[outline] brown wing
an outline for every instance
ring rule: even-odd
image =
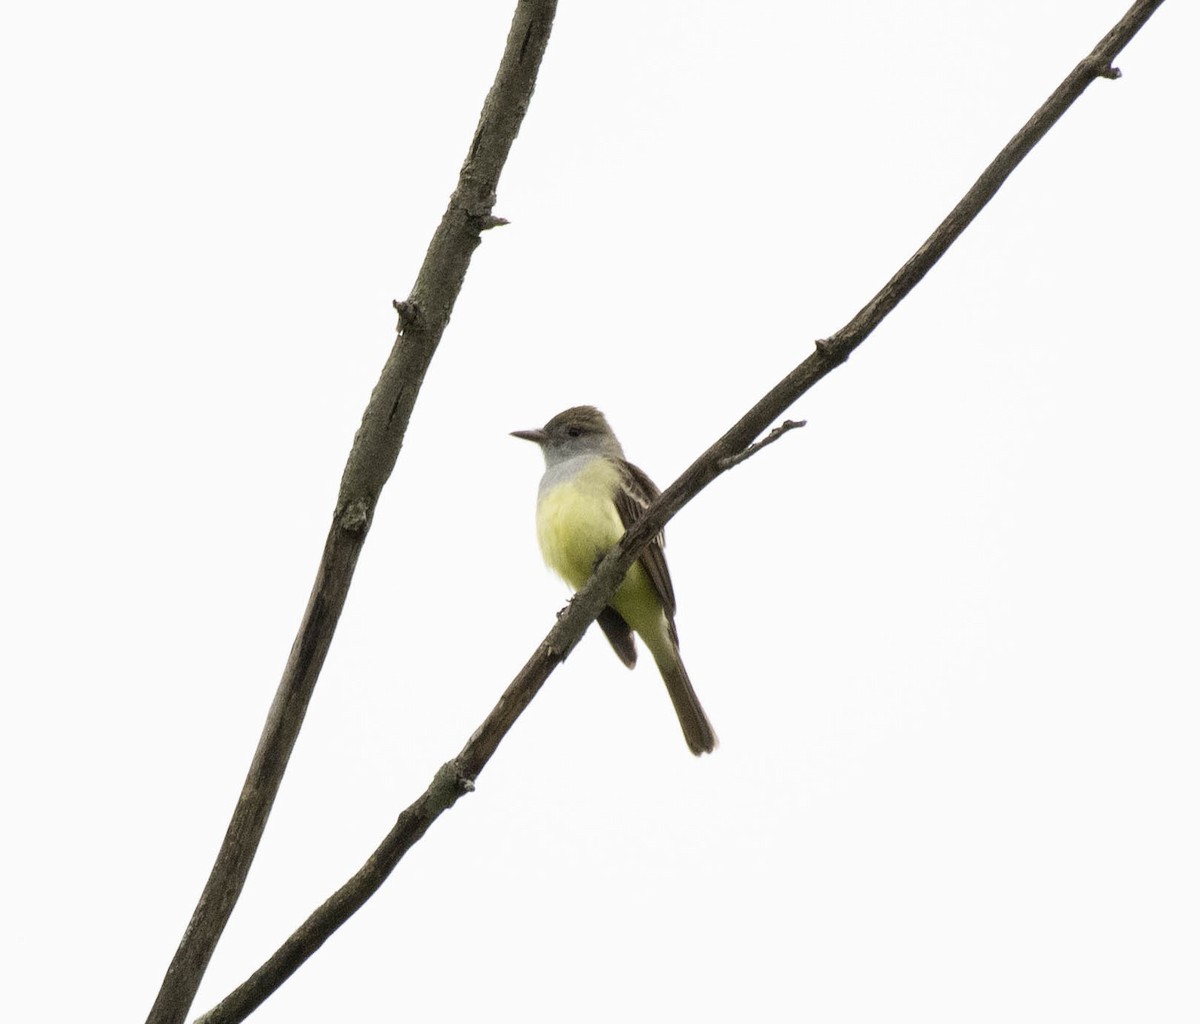
[[[617,655],[625,666],[632,669],[636,665],[637,653],[631,628],[621,615],[613,607],[609,606],[604,608],[598,617],[597,621]]]
[[[621,471],[621,488],[615,496],[615,503],[624,527],[627,531],[641,516],[648,504],[659,495],[660,491],[644,472],[632,464],[622,460],[618,464]],[[663,534],[659,533],[643,550],[639,559],[664,608],[669,621],[673,621],[676,608],[675,596],[663,549],[665,543]]]

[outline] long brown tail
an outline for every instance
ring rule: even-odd
[[[718,744],[717,737],[700,703],[686,671],[676,645],[672,643],[663,645],[662,652],[652,651],[676,713],[687,744],[693,754],[711,753]]]

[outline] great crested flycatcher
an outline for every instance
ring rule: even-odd
[[[592,406],[576,406],[554,416],[542,429],[513,431],[513,436],[535,442],[543,451],[546,468],[539,485],[537,509],[537,535],[545,562],[576,590],[583,587],[601,558],[614,546],[660,492],[643,471],[625,460],[623,450],[602,413]],[[632,633],[641,637],[657,663],[689,748],[695,755],[712,751],[718,742],[682,663],[674,617],[677,605],[659,533],[644,549],[597,620],[622,663],[633,669],[637,655]]]

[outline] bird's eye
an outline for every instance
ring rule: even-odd
[[[583,432],[580,427],[572,426],[567,429],[567,435],[572,438],[577,438],[581,436]]]

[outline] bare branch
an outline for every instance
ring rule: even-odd
[[[806,426],[807,420],[786,420],[771,431],[765,438],[750,445],[739,453],[720,459],[719,468],[723,472],[734,467],[752,456],[762,449],[776,441],[789,431]]]
[[[318,909],[255,974],[200,1020],[205,1024],[230,1024],[242,1020],[274,990],[381,886],[389,873],[439,814],[470,788],[510,728],[550,675],[607,603],[642,548],[689,501],[711,481],[793,427],[784,424],[756,446],[753,442],[778,416],[847,357],[928,272],[1034,146],[1096,77],[1113,77],[1112,61],[1163,1],[1139,0],[1006,146],[937,229],[873,299],[842,330],[818,343],[815,351],[782,380],[661,494],[623,539],[599,564],[588,583],[579,591],[458,756],[440,769],[432,785],[405,812],[360,870]]]
[[[555,14],[556,0],[519,0],[503,55],[449,205],[431,241],[410,297],[397,305],[398,336],[366,408],[343,474],[337,505],[311,595],[243,787],[215,863],[149,1015],[147,1024],[178,1024],[185,1018],[215,947],[238,898],[253,859],[341,613],[380,493],[394,468],[423,378],[440,342],[482,231],[504,223],[492,213],[499,177],[527,110]]]

